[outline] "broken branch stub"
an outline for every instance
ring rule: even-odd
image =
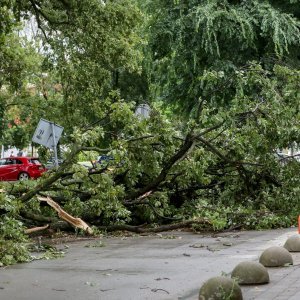
[[[52,199],[49,196],[45,197],[39,197],[41,196],[37,197],[39,201],[42,201],[47,202],[48,205],[52,207],[55,211],[57,211],[59,217],[69,223],[73,226],[75,227],[83,230],[89,234],[93,234],[93,231],[91,227],[82,220],[80,218],[76,218],[72,216],[66,212]]]

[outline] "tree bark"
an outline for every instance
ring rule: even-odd
[[[97,227],[100,229],[108,231],[128,231],[138,233],[156,233],[165,231],[174,230],[182,228],[191,227],[191,226],[196,224],[211,225],[211,224],[208,220],[204,219],[200,220],[190,220],[172,224],[159,226],[160,227],[150,228],[145,228],[140,226],[122,225],[101,226]]]

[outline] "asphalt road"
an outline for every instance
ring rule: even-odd
[[[122,299],[130,300],[153,299],[198,299],[199,289],[204,281],[212,277],[230,273],[239,262],[253,260],[257,261],[262,251],[271,246],[276,245],[282,246],[287,238],[297,232],[295,228],[281,230],[233,232],[218,234],[198,234],[178,231],[146,236],[111,237],[77,242],[63,243],[56,246],[66,252],[65,257],[52,260],[39,260],[24,264],[20,264],[0,269],[0,300],[7,300],[29,299],[33,300],[64,299],[82,299],[86,300],[105,299],[117,300]],[[299,278],[298,263],[294,267],[276,268],[270,271],[271,283],[263,286],[242,287],[244,299],[278,300],[291,299],[300,299],[297,288],[291,289]],[[289,276],[295,278],[293,284],[283,283],[283,277],[287,280]],[[282,293],[289,288],[289,298],[284,298],[287,293]],[[294,255],[296,262],[300,262],[300,256]]]

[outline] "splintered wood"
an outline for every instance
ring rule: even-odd
[[[57,211],[59,217],[69,223],[73,226],[77,228],[82,229],[89,234],[93,234],[93,229],[82,220],[80,218],[76,218],[72,216],[66,212],[52,199],[48,196],[49,197],[39,197],[41,196],[37,197],[39,201],[42,201],[47,202],[48,205],[52,207],[55,211]]]

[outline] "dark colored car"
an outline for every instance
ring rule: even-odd
[[[100,155],[102,156],[98,156],[96,161],[92,162],[95,164],[97,164],[97,163],[101,165],[102,166],[107,166],[115,159],[112,156],[108,155]]]
[[[0,180],[3,181],[28,180],[29,178],[35,179],[41,176],[46,170],[44,166],[39,162],[38,158],[30,157],[11,157],[5,158],[0,159]]]

